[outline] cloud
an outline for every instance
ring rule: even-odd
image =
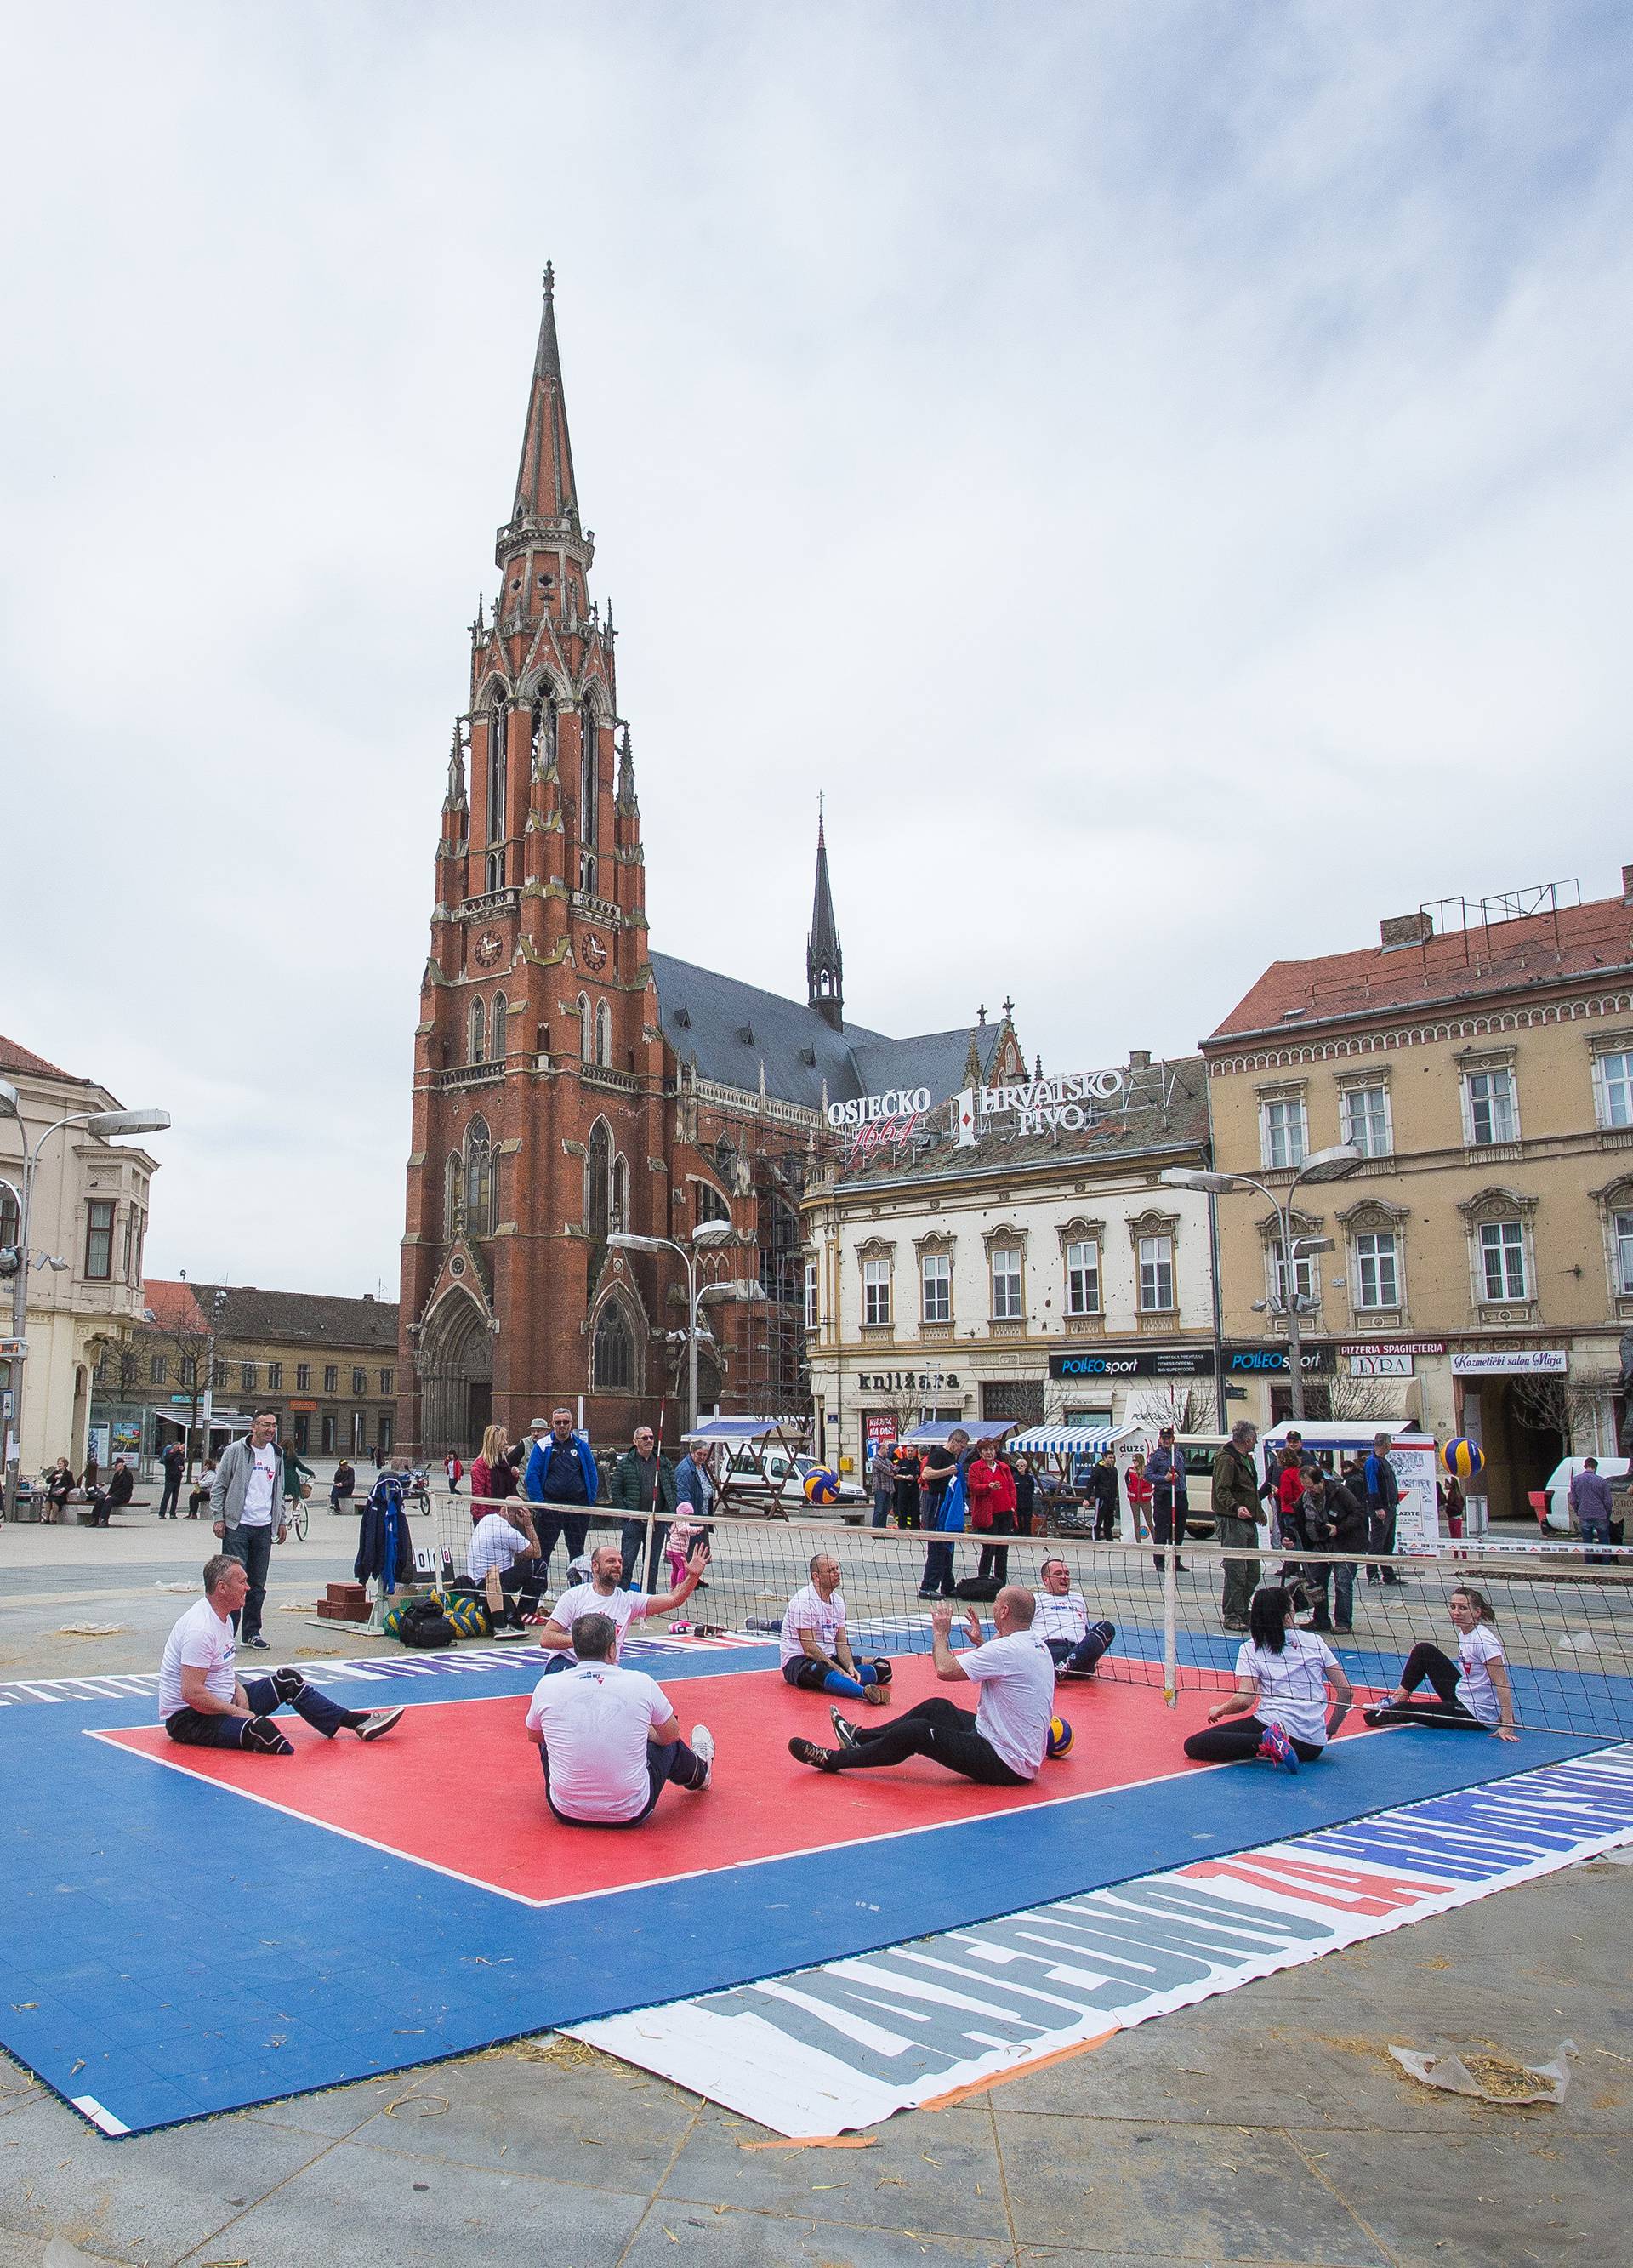
[[[149,1250],[156,1270],[347,1290],[394,1282],[408,1131],[408,1082],[450,718],[466,702],[469,622],[511,493],[543,259],[553,256],[579,484],[620,628],[620,703],[633,726],[655,944],[798,990],[817,790],[824,790],[852,1012],[883,1029],[941,1028],[1012,991],[1025,1042],[1056,1069],[1191,1047],[1274,958],[1354,946],[1419,898],[1574,873],[1601,895],[1633,845],[1596,843],[1625,777],[1629,445],[1628,23],[1614,8],[660,6],[82,10],[13,27],[13,82],[37,91],[8,134],[0,683],[11,821],[2,1029],[173,1114]]]

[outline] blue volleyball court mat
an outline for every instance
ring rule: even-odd
[[[827,1738],[827,1701],[783,1685],[773,1646],[631,1646],[692,1723],[688,1683],[723,1721],[716,1789],[700,1798],[666,1790],[650,1825],[622,1835],[565,1828],[550,1819],[521,1718],[541,1661],[493,1648],[439,1670],[397,1660],[308,1666],[354,1706],[404,1701],[408,1714],[385,1743],[322,1742],[297,1723],[289,1760],[180,1750],[158,1736],[147,1695],[29,1689],[38,1705],[0,1707],[0,1770],[10,1826],[0,1860],[0,2043],[107,2136],[119,2137],[356,2080],[881,1948],[1564,1761],[1607,1744],[1540,1731],[1506,1745],[1483,1736],[1357,1734],[1293,1779],[1257,1766],[1188,1765],[1179,1746],[1213,1695],[1189,1691],[1173,1712],[1140,1675],[1062,1689],[1078,1739],[1028,1795],[973,1788],[920,1760],[891,1773],[820,1778],[787,1755],[791,1731]],[[929,1689],[929,1664],[899,1660],[899,1701]]]

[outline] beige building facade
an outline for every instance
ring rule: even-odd
[[[1275,1209],[1262,1194],[1240,1191],[1219,1198],[1220,1270],[1226,1339],[1257,1345],[1250,1412],[1268,1422],[1289,1414],[1284,1302],[1298,1297],[1308,1415],[1412,1417],[1442,1440],[1462,1434],[1482,1446],[1490,1516],[1526,1519],[1530,1499],[1564,1454],[1615,1453],[1627,1418],[1622,1339],[1633,1326],[1633,867],[1619,895],[1578,904],[1563,884],[1470,906],[1461,900],[1384,923],[1377,948],[1274,965],[1203,1045],[1216,1167],[1255,1177],[1284,1205],[1301,1162],[1326,1147],[1352,1144],[1361,1162],[1341,1180],[1298,1187],[1291,1198],[1293,1238],[1331,1239],[1333,1250],[1296,1256],[1291,1285]]]
[[[27,1365],[18,1448],[19,1473],[30,1480],[62,1454],[82,1472],[89,1447],[94,1373],[107,1349],[119,1345],[141,1322],[143,1255],[156,1160],[139,1148],[97,1138],[70,1123],[46,1138],[33,1181],[25,1329],[26,1356],[0,1360],[0,1388],[9,1435],[21,1370]],[[0,1176],[20,1190],[24,1150],[33,1151],[56,1122],[122,1107],[99,1083],[63,1071],[15,1042],[0,1039],[0,1074],[18,1093],[21,1116],[0,1116]],[[18,1204],[7,1187],[0,1187],[0,1249],[15,1250],[19,1234]],[[0,1329],[10,1332],[13,1276],[0,1284]]]

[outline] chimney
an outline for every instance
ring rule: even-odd
[[[1145,1071],[1150,1068],[1151,1060],[1150,1051],[1144,1049],[1131,1049],[1129,1057],[1129,1069],[1133,1071]]]
[[[1633,865],[1624,864],[1622,869],[1624,905],[1633,906]]]
[[[1380,939],[1382,949],[1387,950],[1427,942],[1434,934],[1432,918],[1429,914],[1421,910],[1410,914],[1384,919],[1380,925]]]

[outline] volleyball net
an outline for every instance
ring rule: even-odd
[[[1157,1702],[1189,1690],[1231,1690],[1241,1635],[1221,1626],[1225,1568],[1244,1562],[1261,1584],[1284,1580],[1302,1594],[1298,1620],[1342,1622],[1344,1578],[1351,1581],[1350,1631],[1325,1631],[1363,1705],[1392,1690],[1409,1653],[1424,1640],[1455,1659],[1458,1637],[1448,1609],[1452,1592],[1472,1584],[1494,1615],[1521,1727],[1593,1738],[1633,1737],[1633,1550],[1607,1552],[1602,1564],[1585,1563],[1579,1546],[1451,1543],[1434,1555],[1343,1558],[1264,1545],[1254,1553],[1228,1553],[1188,1541],[1180,1552],[1069,1535],[1017,1537],[850,1527],[832,1519],[715,1517],[705,1525],[710,1553],[705,1581],[673,1616],[649,1619],[643,1634],[770,1639],[819,1553],[838,1560],[850,1644],[857,1657],[930,1652],[931,1602],[922,1594],[952,1572],[955,1646],[972,1606],[990,1635],[991,1596],[970,1596],[982,1580],[1041,1588],[1044,1562],[1061,1558],[1092,1621],[1111,1621],[1117,1633],[1096,1675],[1150,1687]],[[438,1574],[464,1577],[472,1525],[470,1498],[438,1497],[435,1506]],[[623,1541],[627,1517],[600,1506],[588,1513],[587,1549]],[[668,1591],[673,1573],[663,1555],[665,1523],[655,1523],[655,1577],[641,1564],[636,1580],[648,1593]],[[567,1587],[569,1551],[557,1541],[546,1572],[546,1599]],[[624,1570],[645,1545],[643,1522]]]

